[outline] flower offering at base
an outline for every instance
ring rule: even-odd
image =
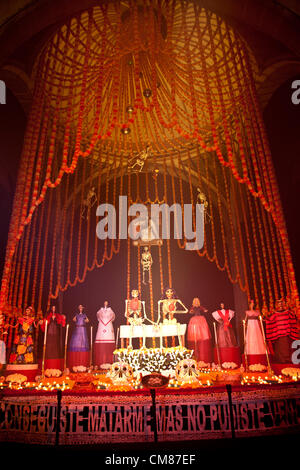
[[[143,372],[145,371],[150,373],[155,372],[169,372],[174,371],[179,362],[184,359],[192,359],[192,351],[181,346],[166,348],[152,348],[148,349],[144,348],[138,350],[124,349],[120,349],[113,351],[119,360],[130,364],[133,370]]]

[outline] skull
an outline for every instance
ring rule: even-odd
[[[128,363],[120,361],[121,362],[116,362],[112,364],[110,369],[107,375],[111,380],[113,384],[125,384],[132,380],[133,378],[133,372],[132,368]]]
[[[176,369],[176,377],[178,381],[185,383],[189,383],[196,382],[198,381],[197,377],[199,376],[199,373],[196,360],[190,359],[183,359],[177,364]]]

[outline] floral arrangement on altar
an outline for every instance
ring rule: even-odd
[[[27,381],[27,377],[21,374],[15,373],[16,374],[11,374],[6,377],[6,382],[9,382],[18,384],[22,384],[22,383]]]
[[[198,368],[201,369],[208,369],[210,367],[210,363],[206,363],[203,361],[199,361],[198,364]]]
[[[87,371],[87,367],[86,367],[82,365],[78,366],[75,366],[71,369],[76,373],[83,373]]]
[[[48,377],[60,377],[62,373],[62,371],[58,369],[46,369],[45,372],[45,376]]]
[[[114,354],[117,355],[119,361],[127,363],[131,366],[134,371],[158,372],[163,373],[167,371],[175,370],[178,363],[183,360],[192,358],[192,351],[180,346],[176,347],[159,349],[160,348],[141,349],[136,350],[124,349],[119,349],[114,351]]]
[[[236,363],[232,362],[224,362],[223,364],[222,362],[222,367],[225,369],[235,369],[239,366]]]
[[[300,379],[300,368],[293,367],[289,367],[281,370],[281,373],[286,376],[292,377],[293,379],[298,380]]]
[[[249,370],[253,372],[258,372],[265,371],[267,369],[265,365],[261,364],[252,364],[249,366]]]

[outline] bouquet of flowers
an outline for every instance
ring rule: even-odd
[[[223,364],[222,362],[222,367],[225,369],[236,369],[238,367],[236,363],[232,362],[224,362]]]
[[[22,383],[27,381],[27,377],[21,374],[17,374],[17,373],[15,374],[11,374],[6,377],[6,381],[8,382],[21,384]]]
[[[300,379],[300,368],[290,367],[289,367],[281,370],[282,374],[286,376],[294,377],[298,379]]]
[[[79,366],[75,366],[72,368],[75,373],[81,372],[83,372],[81,373],[86,372],[87,368],[85,366],[81,365]]]
[[[58,369],[46,369],[45,372],[45,376],[48,377],[58,377],[63,373]]]
[[[266,370],[266,366],[262,364],[253,364],[249,366],[249,370],[253,372],[260,372]]]

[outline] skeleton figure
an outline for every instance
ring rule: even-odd
[[[207,209],[208,209],[208,202],[206,196],[201,190],[198,186],[197,190],[198,194],[197,195],[197,204],[202,204],[204,207],[204,222],[210,221],[211,217]]]
[[[199,376],[199,373],[196,360],[191,359],[183,359],[177,364],[175,372],[177,380],[182,383],[189,383],[196,382],[198,381],[197,377]]]
[[[122,361],[120,361],[112,364],[110,369],[108,373],[107,372],[107,377],[109,377],[114,385],[123,384],[128,384],[133,378],[133,372],[132,368],[129,364]]]
[[[158,319],[157,323],[159,323],[161,315],[162,310],[163,323],[168,324],[174,324],[178,322],[174,316],[175,314],[186,313],[188,312],[188,310],[180,299],[176,298],[176,295],[174,289],[170,288],[165,289],[164,299],[158,300]]]
[[[88,221],[90,210],[96,202],[97,200],[97,196],[95,191],[95,187],[92,187],[88,192],[88,193],[86,197],[83,201],[82,204],[81,217],[84,218],[85,218],[86,215],[86,218]]]
[[[153,263],[153,261],[152,256],[149,250],[148,246],[145,246],[141,257],[142,271],[143,284],[146,284],[145,277],[145,275],[148,271],[148,279],[149,281],[150,270]]]
[[[129,348],[132,348],[133,326],[142,326],[143,334],[143,347],[145,347],[144,321],[147,317],[145,311],[145,301],[141,301],[139,298],[139,294],[138,290],[134,289],[131,293],[131,298],[125,300],[125,315],[130,325],[130,329]]]
[[[131,158],[128,162],[128,168],[136,172],[141,172],[144,166],[145,162],[150,155],[150,148],[148,145],[145,150],[143,150],[138,154]]]
[[[134,289],[133,289],[131,293],[131,297],[130,300],[126,299],[125,304],[125,316],[128,320],[129,323],[133,325],[140,325],[143,323],[145,316],[145,302],[140,300],[139,299],[139,294],[138,290]]]

